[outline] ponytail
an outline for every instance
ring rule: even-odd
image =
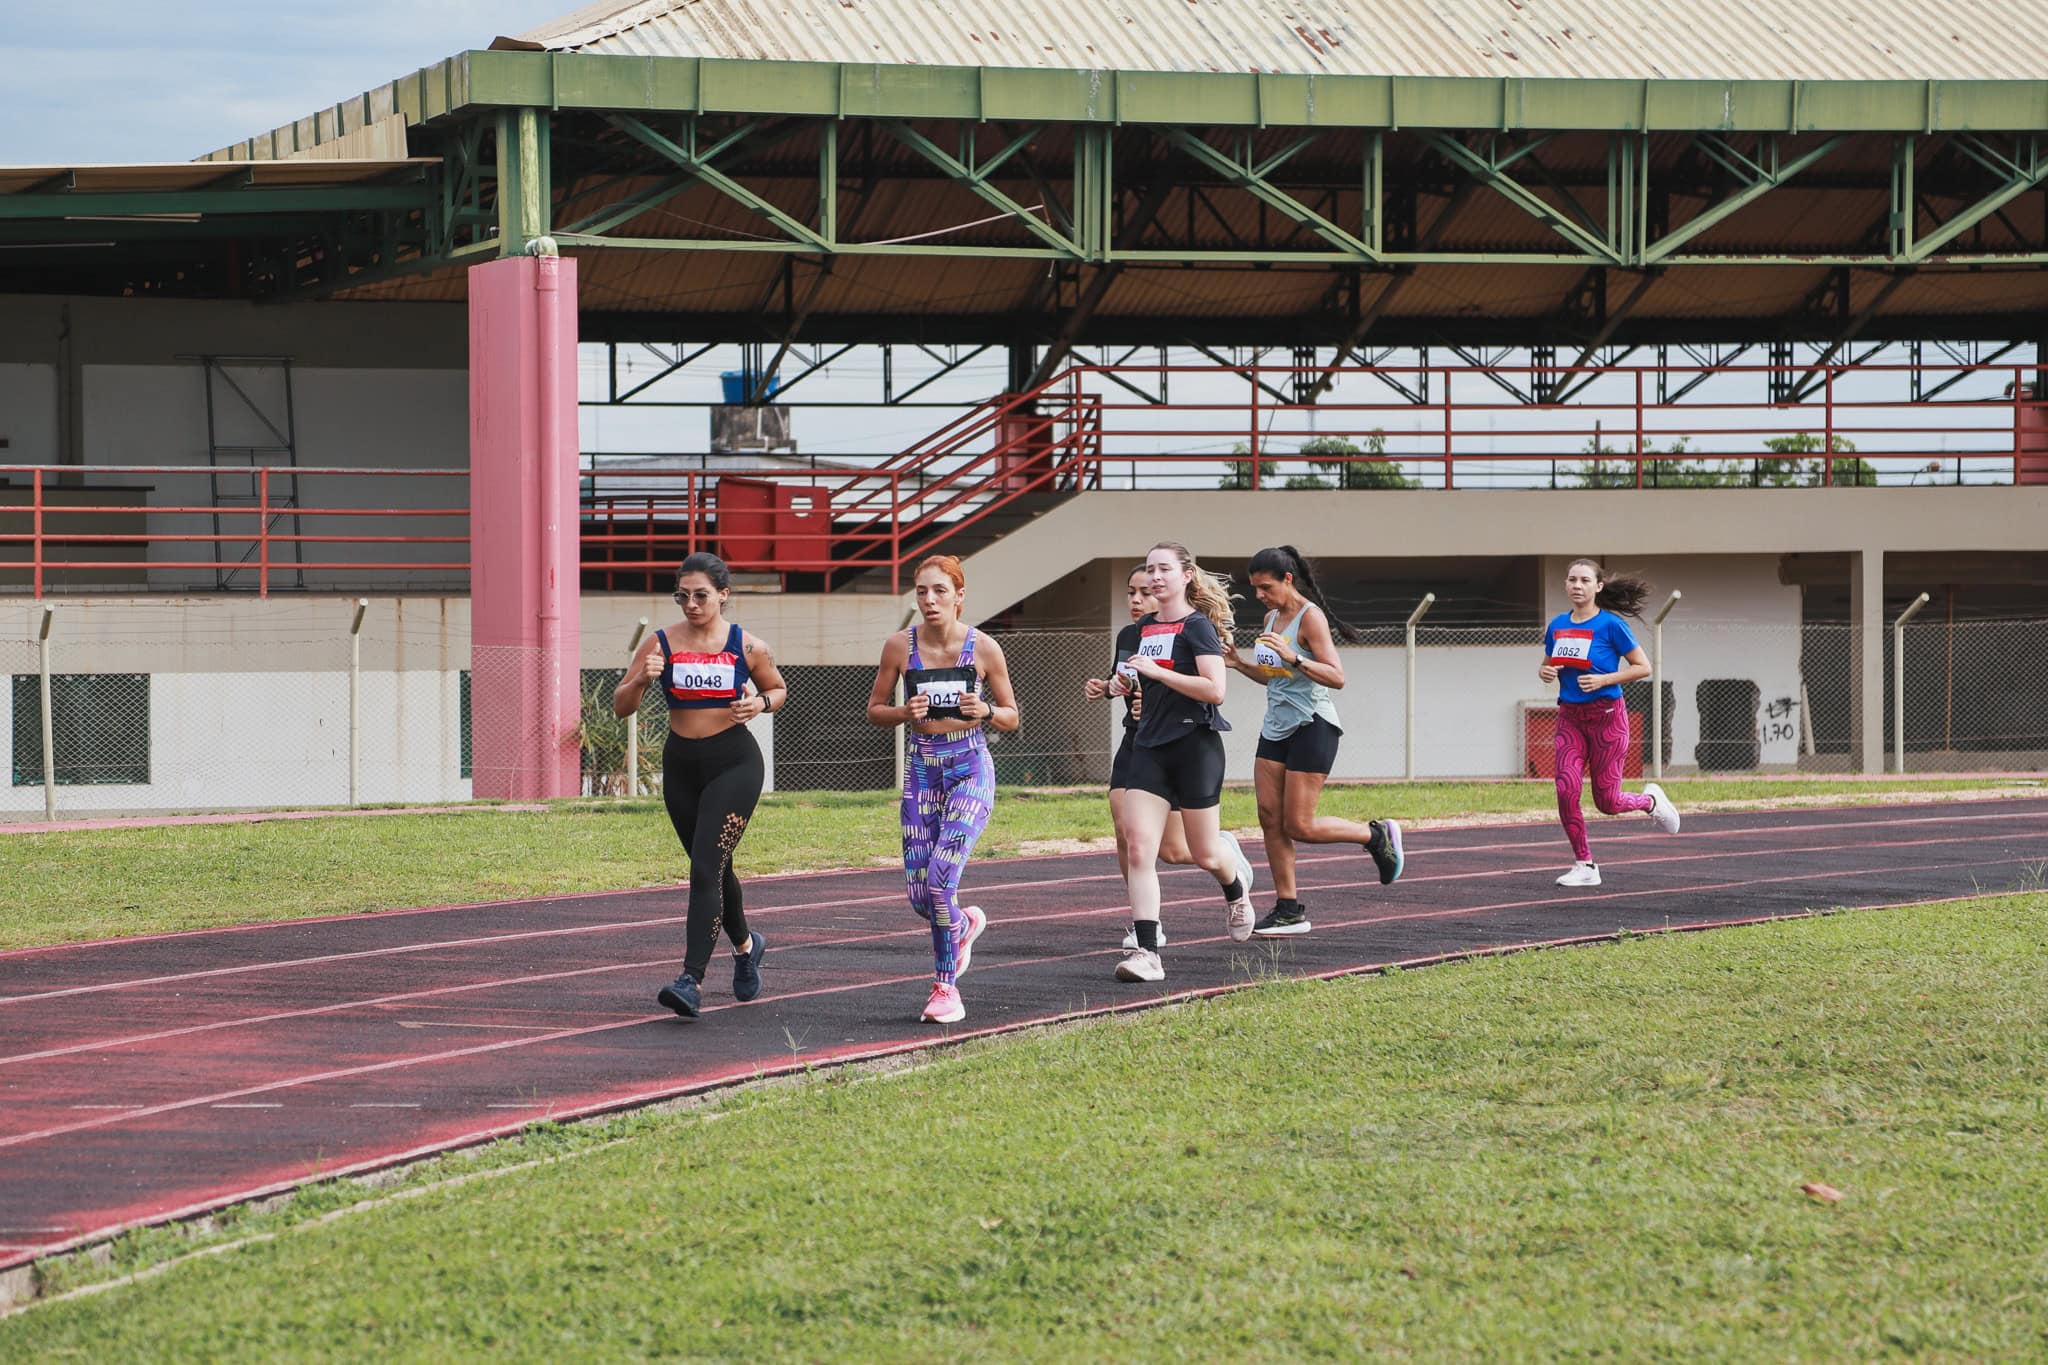
[[[1338,642],[1356,644],[1365,638],[1355,628],[1335,616],[1315,579],[1310,561],[1290,544],[1260,550],[1251,558],[1246,574],[1266,573],[1277,579],[1293,576],[1297,590],[1307,600],[1323,612]]]
[[[1235,627],[1235,618],[1232,603],[1237,595],[1230,591],[1229,580],[1196,566],[1194,579],[1189,586],[1189,599],[1192,605],[1210,620],[1220,636],[1226,640],[1230,639]]]
[[[1597,561],[1587,558],[1580,558],[1572,561],[1568,568],[1584,565],[1592,570],[1600,586],[1593,601],[1597,607],[1620,614],[1639,618],[1644,607],[1653,591],[1653,586],[1646,578],[1634,574],[1609,576]]]

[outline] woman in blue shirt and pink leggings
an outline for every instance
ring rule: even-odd
[[[1542,682],[1559,686],[1559,709],[1555,741],[1556,790],[1559,813],[1576,862],[1556,883],[1563,887],[1592,887],[1601,885],[1600,868],[1593,862],[1581,805],[1581,788],[1590,775],[1597,808],[1604,814],[1647,811],[1661,831],[1677,833],[1681,815],[1657,783],[1648,783],[1640,794],[1622,792],[1621,783],[1631,733],[1621,685],[1650,677],[1651,665],[1622,616],[1638,616],[1651,586],[1638,577],[1608,577],[1596,561],[1583,558],[1570,562],[1565,589],[1572,608],[1550,621],[1544,634],[1545,660],[1538,671]]]

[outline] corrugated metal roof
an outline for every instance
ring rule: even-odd
[[[1676,79],[2042,79],[2048,72],[2048,8],[2039,0],[1812,0],[1793,5],[1766,0],[642,0],[624,5],[613,0],[524,33],[510,45],[590,53],[931,65],[1460,77]]]
[[[236,178],[247,188],[308,188],[365,184],[389,177],[418,176],[423,170],[440,168],[440,158],[365,160],[324,158],[299,161],[207,162],[150,163],[64,167],[34,166],[0,166],[0,194],[14,194],[37,187],[58,188],[73,192],[164,192],[200,189]]]

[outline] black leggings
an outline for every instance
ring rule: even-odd
[[[735,947],[749,943],[739,881],[732,867],[732,855],[744,833],[764,786],[765,767],[759,746],[743,724],[705,738],[689,739],[670,733],[663,752],[664,803],[690,861],[690,878],[684,970],[701,983],[708,968],[721,922]]]

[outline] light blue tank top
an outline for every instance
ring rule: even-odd
[[[1283,739],[1319,715],[1341,732],[1341,726],[1328,688],[1310,678],[1298,668],[1269,678],[1266,689],[1266,709],[1261,728],[1261,738],[1273,740]],[[1314,658],[1299,642],[1301,620],[1310,606],[1305,605],[1286,626],[1277,632],[1303,659]],[[1277,612],[1266,619],[1265,629],[1273,632]],[[1278,657],[1260,660],[1255,653],[1255,661],[1279,666]]]

